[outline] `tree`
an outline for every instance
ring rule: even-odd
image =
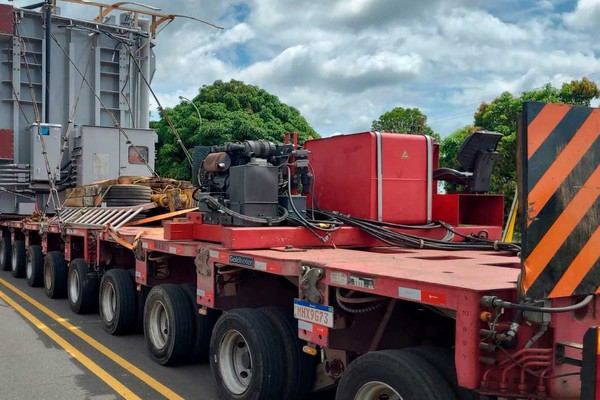
[[[466,126],[455,131],[448,136],[444,138],[440,144],[440,154],[439,161],[440,167],[446,167],[456,169],[460,169],[460,165],[456,158],[460,147],[466,138],[478,128],[471,126]]]
[[[516,134],[518,114],[522,109],[524,101],[534,101],[569,104],[584,106],[589,106],[592,99],[600,97],[600,91],[596,83],[585,77],[581,80],[576,80],[563,84],[560,89],[553,86],[549,83],[536,90],[523,92],[518,98],[507,92],[503,93],[489,104],[483,102],[474,116],[474,124],[484,129],[498,132],[504,134],[504,138],[500,142],[498,148],[500,156],[493,173],[491,190],[498,193],[503,193],[507,198],[511,198],[516,187]]]
[[[285,132],[297,132],[301,143],[311,137],[315,138],[320,137],[301,115],[298,110],[283,103],[275,96],[260,88],[234,80],[226,83],[218,80],[209,86],[203,86],[193,101],[201,115],[200,119],[193,105],[188,102],[183,102],[174,107],[163,110],[160,120],[152,122],[151,127],[158,132],[157,158],[156,169],[159,175],[179,179],[190,179],[191,173],[189,164],[183,151],[170,127],[166,117],[170,118],[186,148],[190,151],[197,145],[213,145],[225,142],[263,139],[283,143]]]
[[[423,134],[431,136],[435,138],[437,142],[441,141],[440,136],[431,129],[427,124],[427,117],[417,108],[407,108],[397,107],[381,115],[378,120],[372,122],[372,130],[398,133],[419,134]]]

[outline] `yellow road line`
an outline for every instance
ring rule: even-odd
[[[164,385],[102,344],[85,333],[75,326],[23,292],[0,277],[0,283],[7,287],[21,297],[67,329],[71,330],[74,334],[114,362],[122,367],[165,397],[170,400],[183,400],[185,399]]]
[[[140,400],[142,399],[134,393],[90,359],[65,340],[59,335],[8,296],[4,292],[0,291],[0,297],[13,308],[54,341],[88,369],[125,399]]]

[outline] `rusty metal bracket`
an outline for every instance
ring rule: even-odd
[[[581,344],[570,342],[562,342],[560,343],[556,343],[556,365],[567,364],[582,367],[583,363],[581,359],[576,359],[565,355],[567,347],[582,351],[584,346]]]
[[[309,302],[318,303],[322,303],[324,299],[322,293],[317,286],[318,282],[323,278],[324,274],[323,269],[315,267],[306,266],[302,266],[302,272],[300,280],[300,289],[304,298]]]
[[[134,249],[134,255],[136,260],[138,261],[145,262],[146,260],[146,255],[144,250],[142,241],[138,240]]]
[[[194,260],[194,264],[196,267],[196,271],[198,275],[207,276],[211,276],[211,270],[208,264],[209,256],[209,249],[201,249],[198,253]]]

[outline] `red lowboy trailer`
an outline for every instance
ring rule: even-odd
[[[243,170],[245,202],[200,199],[209,206],[158,227],[112,225],[119,209],[65,209],[61,221],[2,221],[0,265],[35,286],[44,286],[49,298],[68,297],[73,312],[92,312],[98,307],[107,333],[126,334],[142,325],[151,358],[163,365],[208,357],[221,399],[297,399],[324,388],[337,386],[336,399],[580,399],[600,399],[598,317],[599,255],[600,244],[598,199],[600,192],[598,157],[600,136],[598,110],[538,103],[525,103],[519,135],[519,189],[523,220],[522,247],[501,242],[503,197],[484,193],[497,138],[490,132],[475,133],[461,162],[467,173],[437,168],[438,147],[425,137],[367,133],[316,140],[305,145],[311,154],[280,164],[306,170],[311,178],[296,188],[307,196],[296,205],[289,182],[285,214],[307,222],[296,226],[258,222],[266,207],[254,189],[279,172],[268,172],[255,179],[256,170]],[[210,184],[222,184],[215,177],[237,162],[231,146],[215,149]],[[465,191],[442,195],[437,189],[441,179],[462,185]],[[263,210],[248,220],[242,217],[255,205]],[[316,211],[301,207],[305,199]],[[254,169],[268,164],[250,161]]]

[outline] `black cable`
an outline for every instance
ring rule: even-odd
[[[374,311],[382,307],[388,299],[383,297],[381,300],[372,300],[376,304],[369,306],[353,308],[343,304],[343,297],[341,294],[341,290],[338,286],[336,289],[336,302],[339,307],[343,310],[349,313],[353,314],[357,314],[369,312]]]
[[[269,218],[253,217],[242,214],[235,211],[229,208],[222,204],[216,199],[209,195],[205,195],[200,197],[200,201],[206,203],[213,205],[226,214],[231,216],[237,218],[250,222],[260,224],[275,225],[285,221],[288,216],[288,212],[286,208],[280,207],[278,208],[282,211],[282,215],[276,218]]]
[[[347,225],[356,227],[360,229],[388,245],[424,249],[451,250],[476,250],[517,251],[519,247],[511,243],[506,243],[484,239],[473,236],[467,236],[465,242],[452,242],[452,235],[447,235],[443,240],[426,238],[406,233],[396,231],[383,226],[378,225],[379,221],[360,219],[334,212],[320,210],[319,213],[338,219]],[[440,224],[445,227],[450,234],[453,234],[452,230],[448,230],[447,224]]]
[[[314,229],[317,230],[330,233],[338,230],[343,225],[334,217],[327,221],[311,220],[306,219],[297,209],[294,203],[291,188],[291,169],[286,165],[288,175],[287,190],[287,194],[290,204],[298,219],[302,221],[304,226],[309,226]],[[318,225],[321,224],[328,225],[331,227],[323,227]]]
[[[329,239],[331,233],[327,233],[323,236],[319,234],[316,230],[312,228],[312,226],[299,219],[293,218],[292,216],[288,215],[287,221],[296,225],[298,225],[304,227],[321,241],[324,243],[327,243]]]
[[[200,192],[201,188],[199,187],[197,188],[193,191],[191,196],[193,200],[197,201],[198,203],[200,200],[200,199],[195,197],[198,192]]]
[[[356,220],[376,224],[383,227],[388,227],[402,229],[434,229],[438,228],[443,225],[436,221],[428,224],[422,225],[409,225],[392,223],[381,221],[370,220],[357,217],[352,217]]]
[[[493,308],[506,308],[527,311],[545,313],[560,313],[573,311],[584,307],[592,301],[595,295],[591,293],[578,303],[569,306],[561,307],[538,307],[531,305],[508,302],[494,296],[483,296],[481,299],[481,303],[485,306]]]

